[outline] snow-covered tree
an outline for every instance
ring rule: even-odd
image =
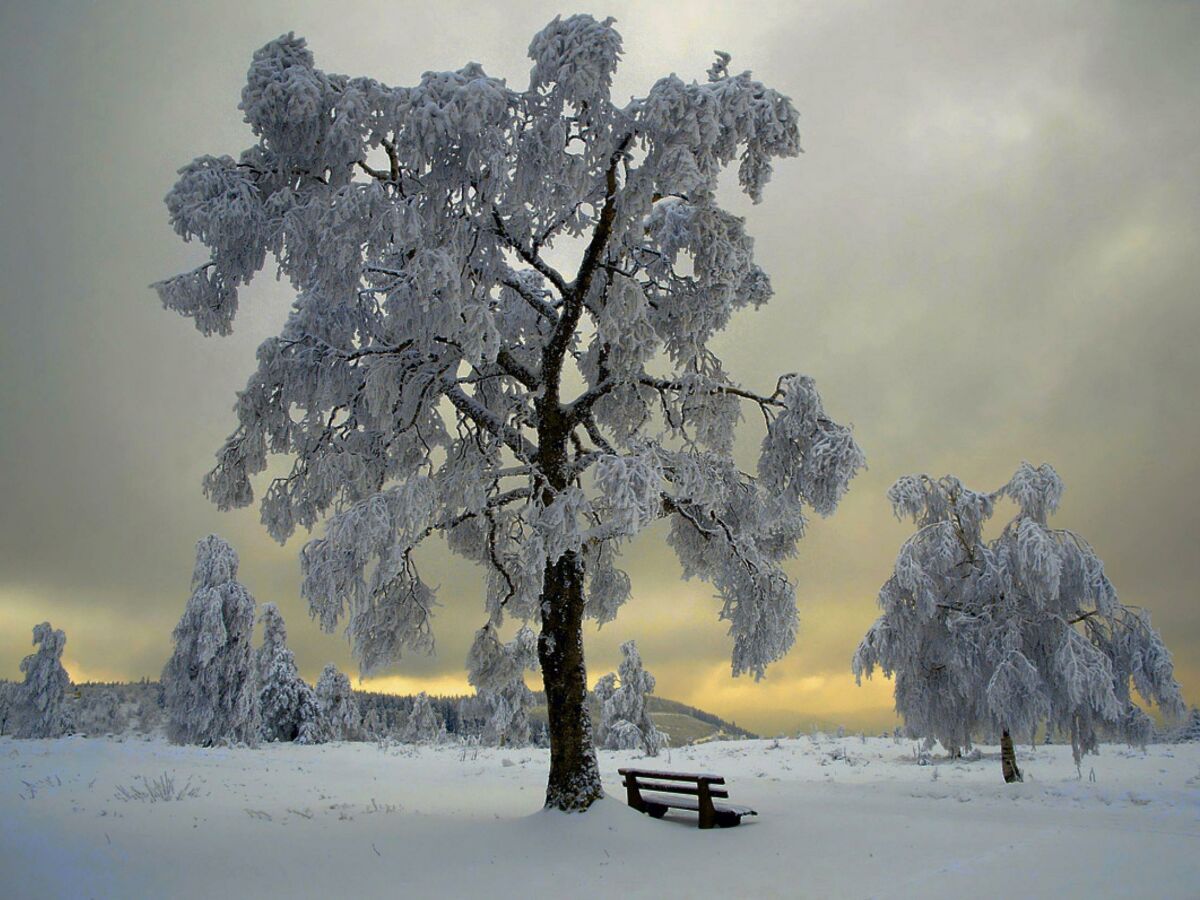
[[[15,683],[0,679],[0,736],[7,735],[14,725],[15,709],[19,686]]]
[[[286,627],[282,616],[275,603],[266,603],[259,618],[263,625],[263,641],[257,652],[257,666],[260,686],[259,697],[263,739],[269,741],[296,741],[303,730],[307,736],[320,713],[313,689],[300,677],[293,653],[287,646]]]
[[[162,679],[167,717],[167,737],[174,743],[210,746],[221,742],[257,744],[261,730],[256,662],[252,641],[255,618],[255,601],[247,589],[237,581],[238,557],[233,548],[214,534],[198,541],[191,596],[173,633],[174,651],[163,670]]]
[[[487,620],[498,627],[506,613],[536,624],[550,726],[551,761],[546,804],[564,810],[584,810],[602,794],[586,701],[582,619],[609,622],[630,595],[629,577],[617,567],[622,546],[659,517],[671,518],[670,539],[685,573],[714,583],[733,638],[732,671],[758,677],[793,645],[797,624],[794,587],[782,567],[804,533],[808,510],[830,515],[864,460],[849,431],[828,418],[810,377],[788,373],[761,394],[739,386],[707,344],[739,310],[762,307],[773,293],[742,220],[717,203],[718,176],[736,161],[740,188],[757,203],[772,173],[772,160],[800,152],[796,112],[788,98],[729,66],[722,52],[701,83],[668,76],[622,106],[609,93],[623,46],[612,20],[575,15],[553,20],[529,45],[533,68],[528,88],[514,89],[473,63],[453,72],[428,72],[411,88],[322,72],[302,39],[286,34],[254,53],[240,107],[257,141],[238,156],[202,156],[185,166],[166,201],[177,234],[204,243],[210,255],[199,267],[155,285],[164,305],[189,317],[203,334],[229,334],[242,289],[272,257],[297,294],[284,330],[259,346],[258,367],[236,401],[238,423],[204,481],[205,492],[221,509],[249,505],[270,452],[292,457],[291,472],[268,483],[261,502],[263,522],[280,542],[330,514],[323,534],[302,551],[303,592],[321,626],[332,630],[343,618],[364,673],[392,664],[403,651],[430,651],[434,590],[418,574],[413,548],[436,532],[485,571]],[[734,434],[746,403],[766,425],[756,472],[743,472],[733,457]]]
[[[334,664],[330,663],[323,670],[316,684],[315,692],[324,740],[358,740],[362,722],[360,710],[349,679],[344,673],[340,672]]]
[[[533,694],[525,684],[524,674],[527,669],[536,669],[538,664],[537,637],[526,625],[521,628],[512,641],[502,644],[493,625],[487,624],[477,632],[468,659],[468,678],[488,712],[482,738],[485,743],[512,746],[523,746],[530,742],[530,727],[529,712],[533,705]]]
[[[667,744],[667,736],[657,729],[647,709],[646,697],[654,691],[656,683],[653,675],[645,670],[635,640],[621,644],[622,660],[616,673],[610,673],[599,680],[594,690],[601,707],[601,722],[597,732],[597,741],[600,746],[610,749],[637,749],[655,757]]]
[[[1193,706],[1190,710],[1179,731],[1176,740],[1183,742],[1200,742],[1200,709]]]
[[[425,692],[421,692],[415,698],[413,704],[401,733],[400,739],[405,742],[412,743],[434,743],[438,741],[444,727],[442,718],[433,707],[428,696]]]
[[[20,669],[25,675],[24,682],[16,686],[11,695],[12,717],[14,721],[13,734],[19,738],[50,738],[62,736],[72,727],[70,712],[65,701],[65,694],[71,680],[60,662],[66,642],[65,633],[44,622],[34,626],[32,642],[38,649],[20,662]]]
[[[897,517],[911,517],[919,530],[902,545],[892,574],[878,596],[883,612],[862,640],[852,663],[857,678],[877,667],[895,679],[895,704],[911,734],[940,741],[948,750],[969,749],[973,735],[1000,736],[1005,780],[1020,780],[1011,734],[1032,740],[1043,722],[1071,740],[1077,764],[1083,753],[1094,750],[1102,729],[1140,743],[1150,731],[1150,719],[1131,699],[1130,682],[1142,698],[1174,716],[1183,708],[1169,653],[1144,610],[1123,606],[1092,547],[1075,533],[1051,527],[1046,520],[1058,508],[1064,487],[1053,467],[1022,464],[1011,480],[994,493],[969,490],[955,477],[908,476],[897,481],[888,494]],[[983,531],[1001,497],[1015,502],[1018,512],[993,541],[985,541]]]

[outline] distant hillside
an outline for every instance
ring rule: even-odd
[[[647,699],[647,706],[657,727],[670,736],[670,745],[676,747],[718,739],[751,739],[758,736],[713,714],[676,701],[651,695]],[[541,692],[535,692],[535,705],[530,717],[542,723],[546,723],[546,710],[544,696]],[[600,713],[599,706],[589,694],[593,721],[598,721]]]

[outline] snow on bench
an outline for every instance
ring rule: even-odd
[[[730,827],[738,825],[743,816],[758,815],[756,811],[746,806],[713,803],[713,798],[728,798],[728,790],[714,785],[724,785],[724,778],[716,774],[670,772],[630,768],[622,768],[617,771],[622,775],[629,806],[659,819],[671,808],[693,811],[699,814],[699,828]],[[655,792],[646,795],[643,791]]]

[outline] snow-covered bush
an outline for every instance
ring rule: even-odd
[[[852,662],[856,677],[870,676],[876,665],[895,680],[895,704],[911,734],[939,741],[947,750],[969,749],[974,736],[1000,736],[1005,780],[1020,780],[1011,735],[1032,741],[1043,723],[1070,738],[1077,764],[1083,753],[1094,750],[1102,729],[1143,744],[1150,730],[1150,718],[1132,701],[1130,687],[1171,716],[1184,709],[1170,655],[1144,609],[1123,606],[1092,547],[1076,533],[1051,527],[1046,520],[1058,507],[1064,486],[1052,466],[1023,463],[1010,481],[994,493],[979,493],[952,477],[908,476],[897,481],[888,494],[897,517],[912,517],[919,530],[902,545],[893,572],[878,596],[883,612],[862,640]],[[1012,499],[1018,512],[993,541],[984,540],[983,529],[1001,498]]]
[[[529,712],[533,705],[533,694],[525,684],[524,675],[527,670],[538,668],[537,638],[529,627],[522,627],[511,642],[501,643],[494,627],[490,623],[477,632],[468,657],[468,680],[476,688],[477,694],[487,713],[481,737],[483,743],[506,746],[524,746],[530,742],[530,727]]]
[[[400,736],[401,741],[408,743],[436,743],[443,733],[444,725],[441,717],[433,707],[426,693],[421,691],[415,698]]]
[[[33,643],[38,649],[21,661],[20,668],[25,676],[23,683],[14,686],[10,693],[14,736],[20,738],[50,738],[62,736],[73,726],[65,695],[71,679],[60,662],[66,641],[65,632],[55,629],[46,621],[33,628]]]
[[[255,600],[237,580],[238,556],[231,546],[213,534],[198,541],[191,596],[173,634],[174,650],[162,673],[168,737],[174,743],[210,746],[221,743],[257,744],[261,732],[256,663],[252,641],[255,618]]]
[[[660,518],[672,520],[668,539],[685,572],[713,583],[732,634],[732,672],[759,677],[795,643],[795,588],[785,571],[812,513],[830,515],[864,460],[849,431],[828,417],[811,378],[790,372],[759,393],[739,385],[708,345],[738,311],[761,307],[773,294],[743,220],[717,203],[719,175],[736,165],[738,186],[757,203],[778,160],[799,154],[798,115],[787,97],[729,66],[723,53],[699,83],[668,75],[622,106],[609,95],[623,46],[612,22],[581,14],[556,18],[532,39],[530,83],[522,90],[470,63],[455,72],[427,72],[410,88],[322,72],[302,39],[287,33],[255,52],[240,103],[255,142],[238,156],[201,156],[185,166],[165,200],[175,232],[208,248],[206,263],[155,285],[163,305],[190,318],[203,334],[229,334],[242,290],[271,257],[297,293],[285,326],[258,348],[258,367],[235,404],[239,424],[219,451],[203,490],[222,509],[249,505],[270,453],[293,457],[289,475],[271,479],[261,497],[262,521],[279,542],[326,519],[325,532],[302,551],[303,594],[323,628],[334,630],[343,618],[364,673],[392,664],[405,651],[431,651],[435,591],[420,575],[413,550],[434,533],[486,571],[486,620],[498,628],[507,614],[535,624],[551,734],[550,807],[583,810],[602,795],[587,708],[583,618],[611,621],[632,592],[618,561],[623,545]],[[732,453],[744,403],[766,427],[755,472],[741,471]]]
[[[642,750],[649,756],[655,756],[667,746],[668,736],[657,729],[646,707],[646,697],[655,690],[654,676],[645,670],[635,642],[631,640],[621,645],[622,659],[617,674],[611,673],[600,679],[594,689],[602,711],[601,722],[597,732],[597,743],[608,749],[631,749]]]
[[[349,678],[330,662],[323,670],[316,684],[315,692],[319,715],[321,737],[325,741],[359,740],[362,721],[358,703],[354,696]]]
[[[260,617],[263,627],[263,641],[257,653],[257,664],[260,686],[259,698],[263,739],[267,741],[296,741],[303,731],[310,742],[319,712],[316,696],[312,688],[300,677],[293,653],[286,645],[286,626],[276,604],[264,604]]]

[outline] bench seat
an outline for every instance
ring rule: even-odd
[[[643,803],[649,807],[658,806],[688,810],[698,812],[700,808],[699,798],[681,795],[668,795],[653,793],[643,793],[641,796]],[[713,803],[714,808],[719,816],[723,813],[739,817],[750,815],[757,815],[756,811],[749,807],[735,804]]]

